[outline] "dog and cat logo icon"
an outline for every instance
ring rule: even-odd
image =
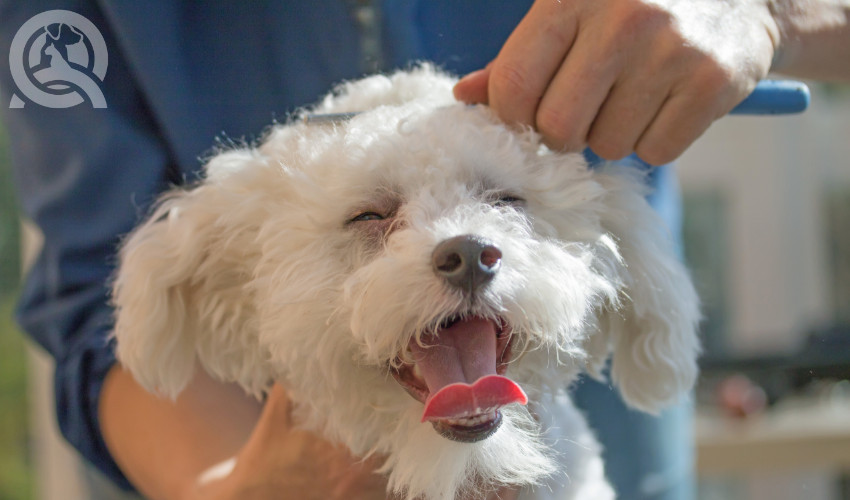
[[[101,87],[108,66],[108,51],[102,34],[92,22],[80,14],[65,10],[51,10],[37,14],[24,23],[13,38],[10,48],[9,61],[11,74],[18,91],[31,103],[50,108],[68,108],[87,102],[94,108],[106,108],[107,104]],[[23,108],[27,102],[18,93],[14,93],[9,104],[12,109]]]

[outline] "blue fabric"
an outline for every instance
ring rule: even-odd
[[[691,401],[684,401],[655,416],[627,408],[614,387],[584,376],[573,390],[574,401],[585,413],[603,447],[606,473],[618,492],[620,498],[632,500],[687,500],[695,497],[694,459],[692,422],[693,410]],[[681,203],[677,180],[672,166],[652,167],[634,154],[624,160],[638,168],[647,170],[648,182],[653,188],[647,199],[667,224],[681,258]],[[590,165],[596,165],[603,161],[589,149],[584,154]]]
[[[18,321],[56,360],[55,388],[57,417],[63,434],[83,456],[123,488],[132,488],[110,456],[100,433],[97,406],[103,377],[116,360],[107,339],[113,316],[107,302],[107,284],[119,239],[138,222],[158,193],[171,184],[194,180],[215,139],[255,140],[272,121],[282,120],[297,107],[314,101],[336,82],[360,76],[360,33],[348,7],[355,2],[320,0],[293,2],[254,0],[250,2],[149,0],[144,2],[109,0],[43,0],[24,2],[0,0],[0,53],[7,54],[15,31],[33,15],[52,9],[69,9],[90,19],[104,35],[109,52],[109,65],[103,88],[109,108],[94,110],[86,104],[67,109],[47,109],[28,102],[23,109],[7,109],[15,88],[7,64],[0,64],[0,105],[10,138],[18,192],[26,214],[39,225],[45,236],[44,248],[27,279],[18,310]],[[412,59],[429,59],[458,74],[479,68],[491,60],[528,7],[530,1],[385,0],[382,23],[384,69],[407,66]],[[674,478],[666,498],[686,499],[690,490],[687,475],[665,474],[690,464],[687,409],[675,410],[660,420],[629,412],[609,390],[585,384],[578,389],[578,400],[588,412],[606,450],[610,473],[623,498],[640,498],[638,480],[651,473]],[[660,188],[652,198],[675,228],[677,210],[668,169],[660,169],[650,177]]]

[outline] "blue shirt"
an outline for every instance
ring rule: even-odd
[[[87,103],[66,109],[51,109],[27,102],[23,109],[6,109],[16,89],[7,64],[0,64],[0,103],[10,138],[17,187],[24,212],[40,227],[45,237],[43,249],[27,278],[17,314],[21,326],[56,359],[55,386],[56,408],[61,433],[90,461],[124,488],[132,488],[107,451],[100,431],[97,408],[102,381],[115,360],[108,336],[112,323],[108,284],[119,240],[137,224],[157,195],[169,186],[197,179],[202,164],[201,159],[218,140],[255,140],[274,120],[283,121],[295,108],[315,101],[337,82],[364,74],[362,46],[365,33],[354,14],[357,1],[316,0],[299,2],[256,0],[245,2],[70,0],[16,2],[0,0],[0,53],[8,54],[14,33],[31,17],[48,9],[68,9],[87,17],[103,33],[109,53],[109,64],[102,88],[108,108],[95,110]],[[381,70],[407,66],[412,59],[430,59],[459,74],[483,67],[493,57],[529,7],[530,1],[386,0],[380,15]]]

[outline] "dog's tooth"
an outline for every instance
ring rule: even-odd
[[[420,380],[424,377],[419,366],[418,363],[414,363],[412,369],[413,376]]]
[[[445,419],[445,423],[452,426],[471,427],[479,425],[486,422],[494,420],[496,417],[496,409],[488,409],[483,412],[476,412],[471,414],[467,414],[454,418]]]

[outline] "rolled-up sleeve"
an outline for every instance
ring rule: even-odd
[[[109,339],[113,313],[109,305],[108,283],[115,263],[115,251],[121,236],[130,230],[158,192],[165,188],[170,160],[155,132],[150,115],[97,8],[76,3],[71,8],[91,20],[102,32],[109,48],[109,66],[103,88],[108,108],[95,110],[87,103],[64,109],[51,109],[26,101],[22,109],[9,109],[13,94],[23,97],[14,85],[7,65],[0,65],[0,110],[8,134],[19,200],[26,216],[36,224],[44,235],[43,247],[26,279],[16,317],[24,330],[55,358],[55,398],[59,427],[66,438],[93,464],[124,488],[132,488],[111,457],[104,442],[98,420],[98,401],[103,379],[116,360]],[[25,21],[42,10],[41,2],[0,2],[0,53],[8,53],[12,38]]]

